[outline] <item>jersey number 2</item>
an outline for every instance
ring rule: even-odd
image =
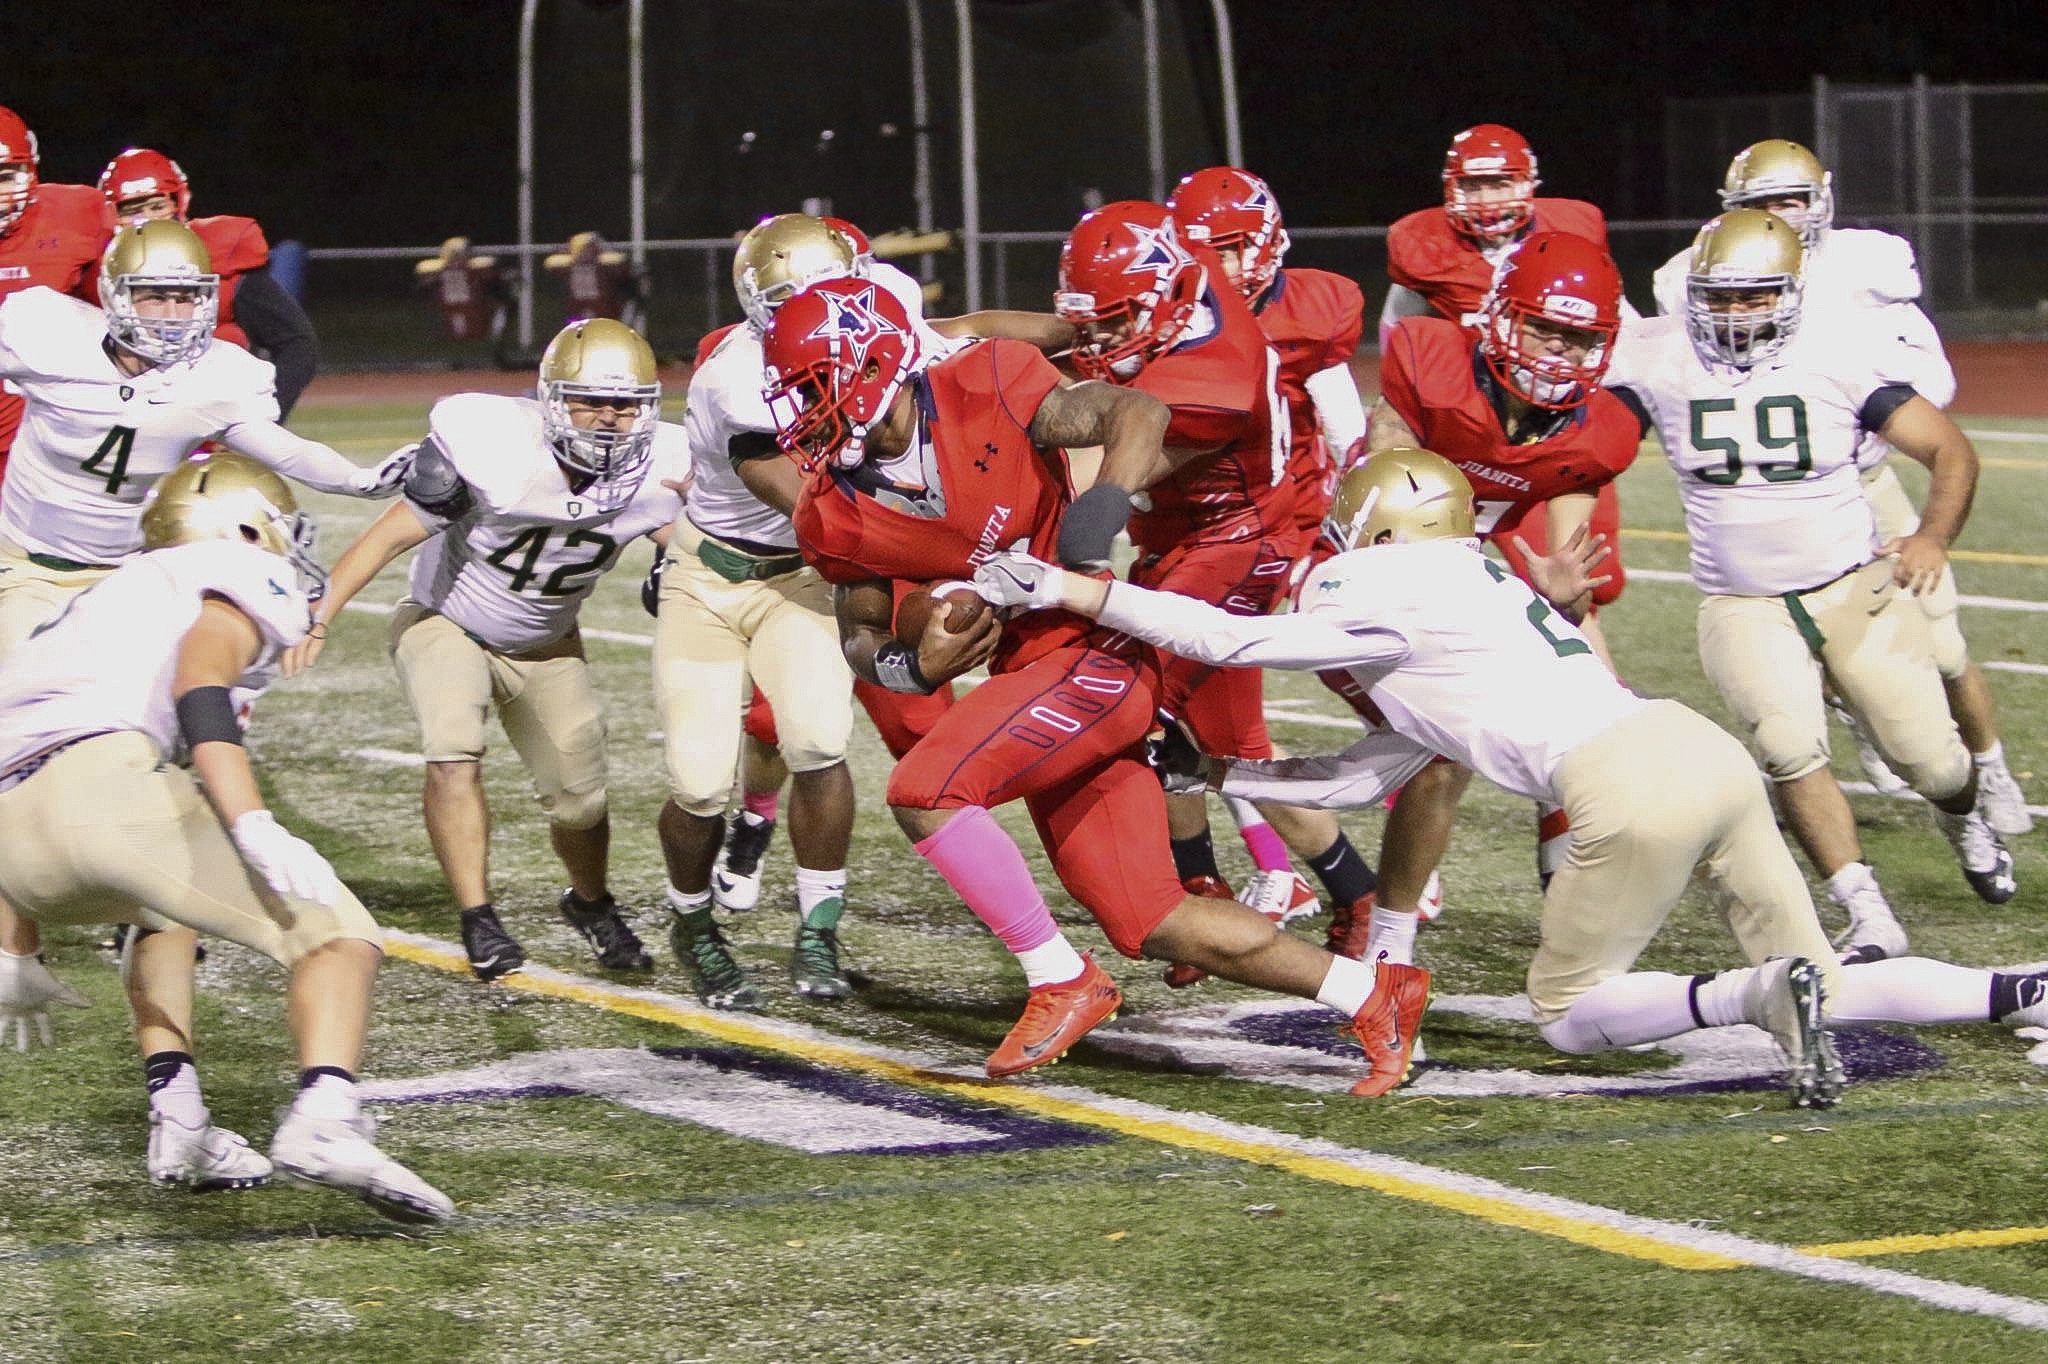
[[[1560,658],[1592,653],[1591,645],[1583,640],[1562,637],[1552,632],[1548,622],[1554,611],[1551,605],[1540,596],[1533,595],[1525,614],[1536,631]],[[1488,558],[1483,560],[1485,568],[1497,582],[1519,581],[1498,563]]]
[[[117,493],[125,477],[136,432],[134,428],[118,426],[111,429],[93,454],[82,463],[81,471],[105,477],[105,492],[111,495]]]
[[[1756,445],[1768,451],[1791,449],[1796,453],[1791,461],[1758,461],[1752,464],[1767,482],[1785,482],[1803,480],[1813,467],[1804,399],[1796,395],[1778,395],[1759,400],[1754,407]],[[1743,470],[1742,443],[1734,437],[1706,435],[1704,421],[1711,414],[1734,411],[1737,405],[1733,398],[1693,399],[1689,405],[1690,443],[1700,454],[1719,453],[1725,458],[1723,467],[1703,467],[1692,471],[1699,480],[1723,486],[1736,484]],[[1782,433],[1774,429],[1773,413],[1788,412],[1790,430]]]

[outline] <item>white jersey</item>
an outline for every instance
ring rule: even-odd
[[[1676,471],[1688,529],[1692,578],[1703,593],[1760,597],[1816,588],[1870,561],[1880,548],[1874,518],[1863,492],[1857,461],[1865,405],[1879,390],[1906,384],[1899,349],[1855,326],[1807,318],[1777,358],[1746,371],[1701,364],[1680,317],[1662,317],[1624,326],[1605,384],[1610,390],[1631,389],[1656,423],[1666,456]]]
[[[0,300],[0,376],[27,401],[0,492],[0,535],[26,550],[83,564],[112,565],[141,550],[140,506],[157,480],[183,462],[198,445],[246,423],[275,423],[279,415],[272,366],[234,344],[216,339],[197,359],[126,376],[106,353],[106,317],[98,308],[45,288],[32,288]]]
[[[408,590],[413,599],[445,616],[481,643],[500,652],[524,652],[561,639],[576,625],[578,609],[627,543],[673,523],[682,501],[663,481],[685,478],[690,464],[681,426],[658,423],[652,460],[634,497],[617,511],[602,512],[588,496],[575,490],[544,439],[540,404],[532,399],[461,393],[438,401],[430,413],[430,434],[421,451],[421,464],[444,459],[462,485],[427,505],[417,474],[405,493],[420,518],[439,532],[421,546],[411,566]]]
[[[209,541],[139,554],[71,600],[60,615],[37,630],[0,665],[0,772],[69,741],[105,732],[134,731],[148,735],[166,757],[176,757],[182,745],[171,690],[179,651],[207,596],[223,597],[238,607],[259,627],[262,653],[231,691],[242,709],[275,677],[277,656],[305,637],[312,623],[311,606],[289,561],[256,546],[229,541]]]
[[[1290,774],[1295,798],[1304,773],[1330,779],[1322,804],[1368,802],[1436,753],[1448,756],[1510,792],[1550,799],[1552,774],[1567,753],[1647,704],[1617,682],[1576,627],[1471,541],[1432,541],[1350,551],[1313,568],[1304,580],[1298,610],[1291,615],[1239,617],[1190,598],[1114,585],[1101,621],[1161,647],[1214,665],[1350,671],[1408,748],[1405,755],[1379,735],[1344,757],[1248,765],[1233,770]],[[1348,770],[1371,764],[1382,780],[1362,789]],[[1230,792],[1264,796],[1266,790],[1233,778]]]
[[[782,457],[760,454],[764,443],[771,452],[777,428],[764,396],[765,365],[759,336],[745,323],[730,329],[692,375],[684,422],[695,479],[686,500],[686,515],[698,529],[712,536],[794,551],[797,539],[789,517],[759,500],[740,479],[735,466],[746,458]],[[876,261],[868,276],[903,304],[927,356],[940,359],[966,343],[943,338],[924,321],[921,285],[901,269]]]
[[[1905,382],[1937,407],[1947,408],[1955,396],[1956,380],[1934,324],[1918,305],[1922,283],[1911,243],[1894,234],[1870,229],[1829,229],[1807,259],[1802,296],[1803,320],[1833,328],[1861,327],[1890,337],[1902,350],[1897,364]],[[1655,272],[1654,291],[1660,313],[1683,316],[1689,249],[1679,252]],[[1892,450],[1876,432],[1866,433],[1858,451],[1858,464],[1867,471],[1886,460]]]

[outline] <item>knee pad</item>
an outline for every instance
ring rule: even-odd
[[[1761,717],[1752,733],[1752,747],[1757,759],[1773,781],[1784,782],[1795,780],[1826,766],[1830,757],[1829,741],[1824,724],[1816,730],[1793,715],[1774,711]]]
[[[556,792],[551,799],[543,798],[543,805],[550,823],[566,829],[580,831],[592,828],[605,819],[608,812],[608,796],[605,784],[600,782],[590,787]],[[716,813],[723,813],[722,800]]]
[[[1915,744],[1913,753],[1885,754],[1913,790],[1933,803],[1956,795],[1968,785],[1972,777],[1972,765],[1969,754],[1957,735],[1951,729],[1943,742]]]

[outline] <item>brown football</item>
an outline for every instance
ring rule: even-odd
[[[946,629],[957,633],[970,627],[993,608],[976,593],[971,583],[955,580],[919,586],[904,596],[896,610],[894,631],[897,640],[915,649],[921,641],[933,610],[942,600],[948,613],[944,621]]]

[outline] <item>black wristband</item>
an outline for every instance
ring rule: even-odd
[[[180,730],[189,750],[207,742],[220,742],[243,746],[244,738],[228,688],[219,686],[205,686],[192,689],[176,699],[175,710]]]
[[[878,682],[886,689],[895,692],[911,694],[930,694],[933,688],[919,670],[917,652],[899,641],[892,640],[878,647],[872,658]]]
[[[1081,494],[1067,509],[1061,523],[1058,540],[1058,557],[1066,567],[1092,570],[1108,567],[1116,535],[1124,529],[1132,509],[1131,493],[1116,485],[1098,483]]]

